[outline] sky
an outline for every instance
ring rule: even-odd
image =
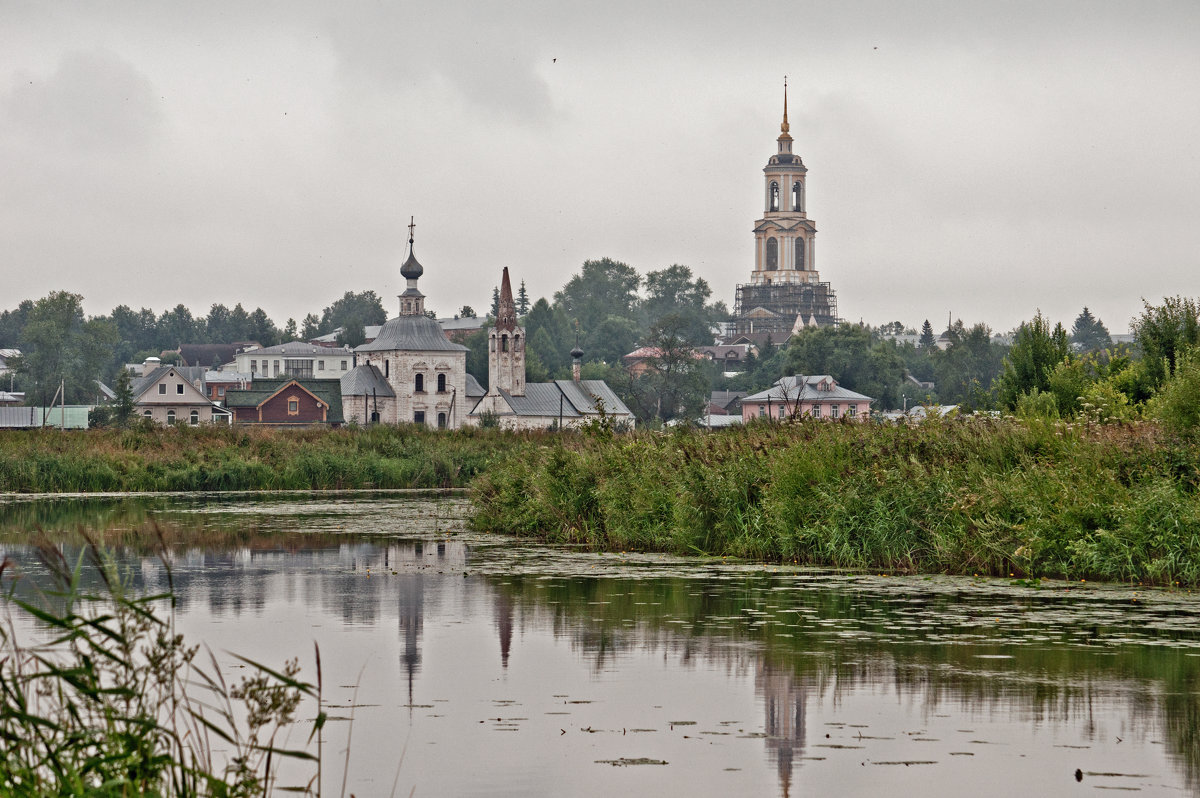
[[[1040,311],[1069,325],[1085,304],[1115,332],[1125,332],[1145,300],[1200,295],[1200,36],[1200,2],[625,2],[313,2],[306,0],[171,2],[0,0],[0,310],[60,289],[80,293],[88,314],[106,313],[120,303],[162,311],[181,302],[200,316],[214,303],[263,308],[278,324],[320,310],[347,291],[375,290],[395,314],[411,216],[427,305],[446,317],[466,303],[485,313],[503,266],[535,296],[551,297],[587,259],[612,257],[645,272],[684,263],[729,305],[753,267],[753,225],[763,212],[762,168],[775,149],[786,74],[793,145],[808,167],[808,215],[817,224],[816,268],[835,288],[845,320],[942,327],[948,315],[1005,332]]]

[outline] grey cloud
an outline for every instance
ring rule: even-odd
[[[11,130],[49,148],[67,148],[92,154],[139,151],[154,139],[164,120],[151,82],[132,65],[109,51],[93,50],[64,53],[55,73],[43,77],[23,70],[14,76],[11,87],[0,100],[0,112]]]

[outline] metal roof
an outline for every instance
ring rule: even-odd
[[[383,325],[375,339],[356,348],[355,352],[398,351],[467,351],[467,347],[450,341],[436,320],[422,315],[410,315],[393,318]]]
[[[292,341],[283,344],[240,352],[239,355],[257,357],[263,355],[280,355],[284,356],[303,355],[316,355],[328,357],[339,355],[351,355],[351,349],[344,347],[327,347],[299,341]]]
[[[473,375],[466,373],[466,396],[469,398],[480,398],[486,395],[486,391]]]
[[[208,370],[206,367],[200,366],[195,367],[166,365],[157,367],[147,374],[131,382],[131,388],[135,401],[149,388],[170,371],[174,370],[177,374],[190,383],[203,394],[205,388],[204,377]]]
[[[740,402],[744,405],[756,402],[779,401],[798,402],[796,401],[842,400],[873,402],[872,398],[839,386],[830,375],[796,375],[782,377],[769,389],[743,398]],[[833,387],[829,390],[820,390],[816,387],[823,381],[828,381]]]
[[[394,397],[395,393],[378,368],[371,365],[361,365],[352,369],[341,377],[341,392],[343,396],[367,396]]]
[[[611,415],[632,415],[630,410],[603,380],[582,380],[577,383],[570,380],[559,380],[555,383],[582,414],[599,414],[599,406],[602,402],[605,413]]]
[[[525,396],[514,396],[506,391],[499,390],[516,416],[524,416],[558,417],[561,413],[562,418],[576,418],[581,415],[564,395],[556,383],[530,383],[525,386]]]

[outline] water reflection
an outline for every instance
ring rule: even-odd
[[[958,795],[964,783],[992,784],[1044,794],[1080,765],[1094,786],[1198,790],[1200,777],[1200,626],[1193,597],[1112,589],[1035,590],[972,580],[898,580],[630,557],[625,560],[517,545],[466,531],[462,505],[387,501],[364,504],[321,499],[259,509],[210,501],[169,502],[137,511],[160,528],[153,536],[129,523],[138,513],[102,512],[107,538],[141,590],[166,589],[167,568],[149,551],[159,534],[165,540],[181,617],[215,646],[241,651],[265,641],[282,624],[286,655],[300,654],[314,636],[348,685],[368,657],[387,652],[398,696],[388,705],[388,683],[363,683],[362,693],[383,708],[359,715],[371,746],[396,739],[399,720],[442,768],[413,764],[413,780],[432,793],[544,792],[606,756],[643,755],[673,762],[665,794],[763,793],[764,778],[777,795],[850,793],[885,778],[892,794]],[[535,751],[508,748],[488,733],[526,731],[526,747],[558,746],[561,761],[540,761],[545,779],[531,783]],[[610,768],[587,772],[597,794],[634,782],[645,792],[658,776],[639,770],[636,783]],[[450,743],[476,751],[483,777],[469,777],[436,752]],[[9,543],[31,578],[19,589],[26,596],[42,574],[25,545]],[[84,547],[65,533],[54,544],[72,561]],[[355,777],[391,782],[386,768]]]

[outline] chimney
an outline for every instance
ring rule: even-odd
[[[142,366],[142,376],[146,376],[161,365],[161,360],[157,357],[153,356],[146,358]]]
[[[572,363],[572,373],[574,382],[579,383],[581,378],[581,372],[582,358],[584,353],[577,344],[571,351]]]

